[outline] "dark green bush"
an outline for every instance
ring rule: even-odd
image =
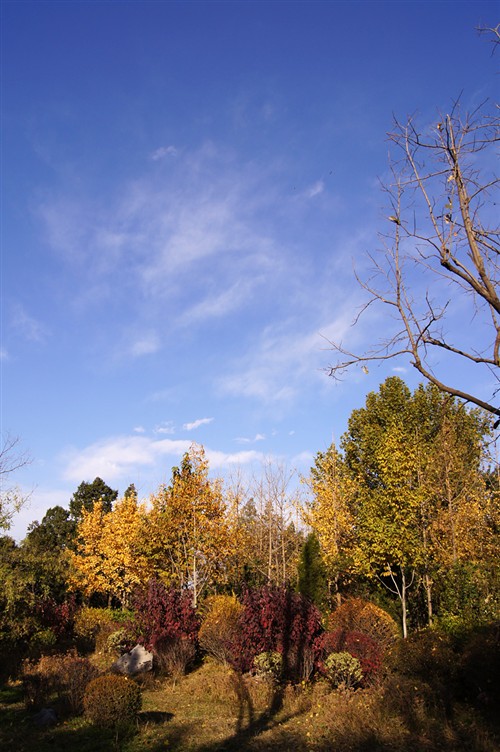
[[[98,677],[89,683],[86,689],[84,697],[84,707],[85,715],[95,726],[117,730],[133,726],[141,707],[142,698],[140,689],[134,681],[124,676],[110,674]]]
[[[486,714],[495,717],[498,723],[498,709],[500,705],[500,623],[495,623],[472,632],[465,640],[461,650],[458,667],[459,675],[459,692],[461,697]]]

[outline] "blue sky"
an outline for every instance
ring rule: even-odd
[[[171,468],[193,441],[204,444],[214,473],[225,475],[239,467],[249,476],[268,457],[306,474],[315,454],[345,431],[349,414],[388,376],[398,372],[413,388],[419,381],[405,362],[390,362],[365,374],[356,370],[338,385],[322,370],[332,362],[328,338],[359,346],[385,330],[384,312],[373,311],[355,330],[350,325],[363,298],[353,276],[353,264],[362,272],[388,219],[379,181],[387,175],[388,138],[393,113],[402,119],[415,112],[424,128],[461,93],[466,108],[494,94],[499,82],[490,47],[474,29],[499,22],[496,2],[2,2],[2,236],[1,429],[18,436],[34,461],[15,478],[32,500],[16,520],[11,533],[22,538],[30,520],[41,519],[48,506],[67,505],[79,482],[99,476],[121,492],[133,481],[144,498],[170,477]]]

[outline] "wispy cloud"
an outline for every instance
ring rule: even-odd
[[[165,147],[160,147],[151,154],[151,158],[154,162],[165,158],[166,157],[174,157],[178,155],[178,150],[174,145],[170,145]]]
[[[148,333],[132,342],[129,348],[129,354],[135,358],[156,353],[161,347],[160,339],[156,333]]]
[[[232,155],[208,142],[196,151],[182,154],[169,171],[142,175],[122,186],[104,203],[90,193],[77,197],[76,190],[63,185],[59,196],[47,197],[38,210],[50,244],[61,256],[66,266],[77,271],[81,281],[75,303],[86,299],[89,305],[96,306],[91,290],[117,302],[122,296],[128,309],[155,310],[168,304],[181,324],[196,323],[209,316],[221,316],[250,302],[257,286],[268,284],[278,270],[285,272],[282,251],[274,239],[266,218],[273,205],[280,206],[280,197],[266,180],[265,169],[258,169],[250,163],[238,163]],[[172,147],[163,147],[155,153],[159,158],[172,154]]]
[[[5,361],[9,359],[9,355],[7,350],[6,349],[2,347],[1,349],[0,347],[0,359],[1,361]]]
[[[142,434],[145,433],[145,428],[142,426],[137,426],[133,428],[133,431],[138,434]]]
[[[253,438],[243,437],[239,437],[235,439],[236,442],[241,443],[253,443],[265,440],[265,438],[266,438],[264,434],[257,433]]]
[[[210,418],[206,418],[198,419],[192,422],[186,423],[182,426],[184,430],[189,431],[196,429],[201,426],[206,424],[210,424],[215,419],[212,417]]]
[[[162,423],[155,426],[154,431],[155,434],[167,434],[171,435],[175,433],[175,427],[173,421],[166,421]]]
[[[325,185],[323,181],[319,180],[312,185],[306,189],[306,194],[308,198],[312,198],[322,193],[325,189]]]
[[[11,322],[14,329],[26,340],[38,343],[42,343],[48,338],[48,331],[45,325],[29,314],[21,304],[16,304],[13,309],[12,313]]]

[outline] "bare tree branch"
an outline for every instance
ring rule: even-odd
[[[11,476],[18,470],[31,463],[31,459],[27,452],[20,450],[20,439],[9,434],[3,438],[0,450],[0,530],[4,529],[9,529],[13,515],[20,509],[27,499],[16,486],[11,485],[10,480]]]
[[[496,154],[494,148],[500,137],[499,117],[487,102],[463,119],[456,101],[450,114],[440,117],[436,126],[422,134],[411,117],[406,123],[395,122],[389,137],[397,158],[391,162],[392,180],[384,189],[388,196],[390,231],[382,237],[384,245],[377,256],[369,255],[375,269],[368,279],[355,278],[369,298],[356,317],[355,324],[376,304],[382,304],[394,312],[396,324],[388,336],[361,353],[350,352],[342,343],[330,342],[339,358],[327,371],[336,378],[349,367],[406,356],[421,375],[444,391],[500,416],[500,409],[494,402],[500,379],[500,292],[499,232],[497,204],[500,181],[494,171]],[[472,363],[487,371],[488,380],[495,379],[490,398],[478,394],[459,381],[459,377],[441,376],[436,369],[447,368],[447,374],[453,371],[452,361]],[[447,357],[443,366],[434,356],[438,352]],[[472,322],[477,330],[477,337],[471,334]],[[460,306],[460,321],[456,315]]]

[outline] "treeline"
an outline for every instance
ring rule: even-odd
[[[491,457],[491,419],[478,409],[470,409],[432,386],[419,386],[413,394],[400,378],[392,377],[368,396],[364,407],[353,412],[339,446],[318,453],[308,478],[303,478],[308,500],[300,502],[285,469],[267,464],[259,481],[249,490],[240,482],[229,484],[211,478],[203,447],[194,445],[147,504],[139,501],[134,485],[129,486],[122,498],[99,478],[79,485],[67,508],[50,508],[41,522],[34,522],[20,545],[7,536],[0,538],[0,639],[47,639],[47,614],[70,603],[127,608],[151,580],[189,592],[195,609],[201,607],[208,595],[241,593],[247,588],[290,585],[327,613],[349,597],[360,596],[380,605],[401,622],[403,632],[438,622],[450,630],[490,622],[499,617],[498,545],[499,541],[498,467]]]

